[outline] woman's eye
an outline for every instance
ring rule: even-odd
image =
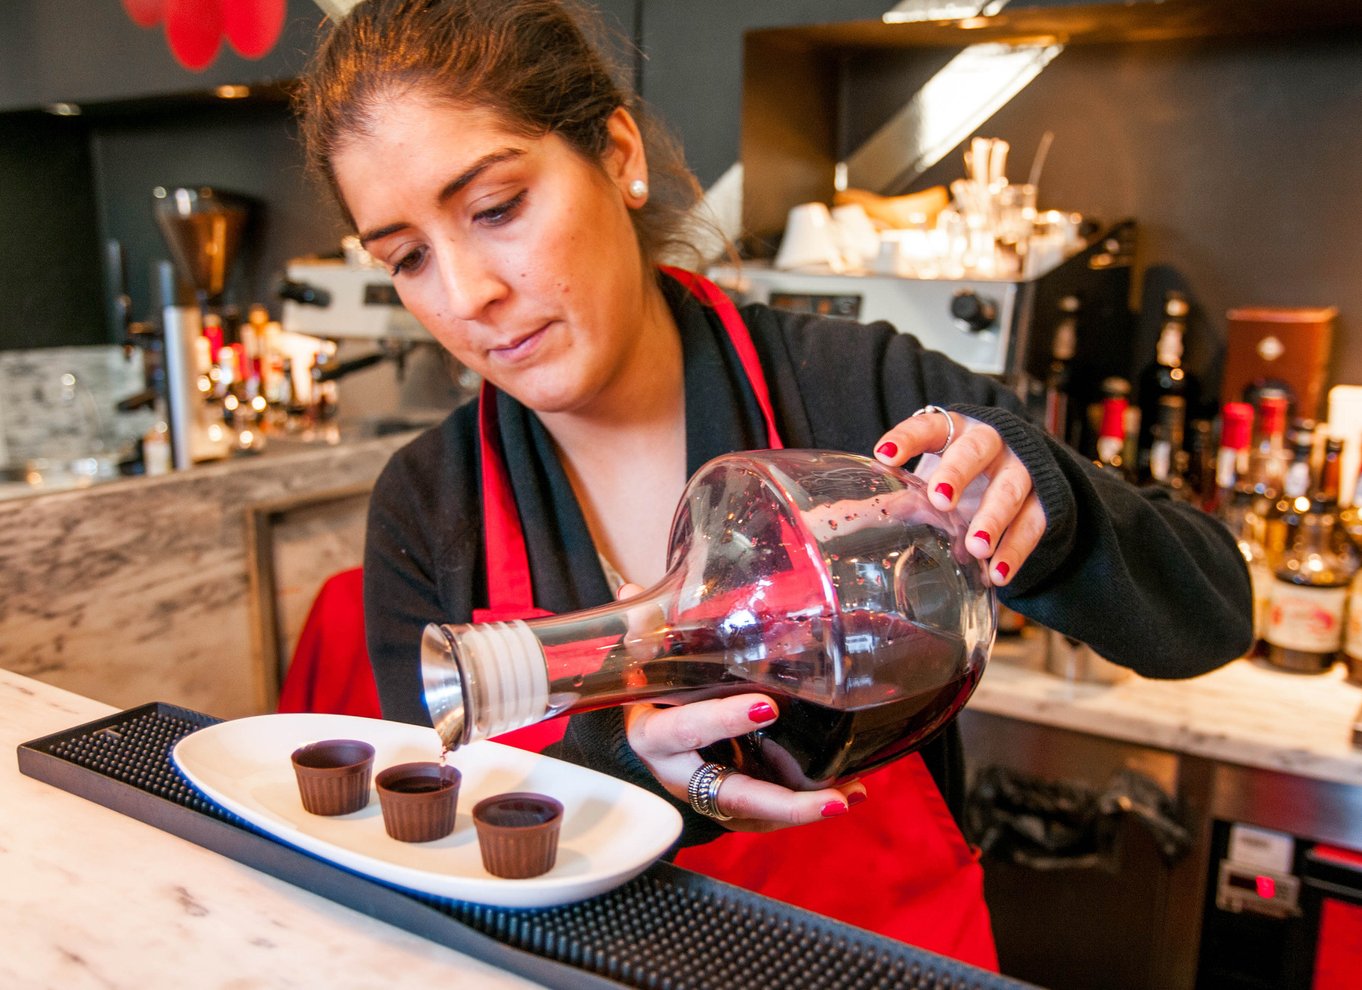
[[[415,249],[404,254],[389,266],[391,276],[396,277],[401,274],[414,271],[420,264],[424,256],[424,249]]]
[[[507,222],[517,213],[525,198],[525,192],[522,191],[511,199],[503,203],[478,212],[474,218],[477,222],[490,226],[498,226]]]

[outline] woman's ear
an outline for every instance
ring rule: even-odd
[[[631,113],[622,105],[611,112],[606,122],[609,143],[601,160],[607,174],[628,201],[640,198],[630,191],[631,184],[641,182],[646,184],[648,176],[646,154],[640,129]]]

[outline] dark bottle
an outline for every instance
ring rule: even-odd
[[[1316,500],[1311,502],[1299,525],[1293,544],[1276,568],[1265,633],[1267,662],[1276,668],[1299,673],[1325,673],[1342,657],[1346,603],[1349,586],[1356,567],[1352,560],[1336,553],[1332,545],[1335,517],[1329,501]]]
[[[1149,481],[1172,488],[1175,493],[1180,493],[1184,486],[1184,476],[1187,464],[1187,454],[1184,448],[1185,401],[1179,396],[1165,396],[1160,399],[1158,410],[1158,419],[1154,426],[1148,461]]]
[[[1070,443],[1069,406],[1071,363],[1076,350],[1078,312],[1081,304],[1076,296],[1068,295],[1060,299],[1059,308],[1063,315],[1056,327],[1051,345],[1051,361],[1047,374],[1045,385],[1044,425],[1049,434],[1063,442]]]
[[[1212,424],[1206,419],[1192,420],[1187,433],[1187,446],[1186,493],[1190,501],[1201,508],[1208,509],[1213,505],[1215,494],[1215,453]]]
[[[1188,305],[1184,294],[1171,290],[1165,297],[1163,317],[1154,360],[1142,370],[1138,378],[1136,391],[1141,415],[1141,424],[1138,447],[1141,466],[1146,465],[1153,438],[1153,429],[1158,420],[1159,400],[1166,396],[1177,396],[1184,399],[1187,408],[1196,410],[1199,399],[1199,385],[1195,377],[1182,364]]]

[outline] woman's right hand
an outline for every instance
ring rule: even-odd
[[[699,751],[722,740],[737,738],[775,721],[780,715],[774,700],[757,692],[724,698],[675,705],[637,704],[626,706],[624,714],[627,738],[633,751],[668,792],[680,800],[689,802],[688,785],[695,772],[707,762]],[[722,823],[731,830],[764,832],[841,815],[866,797],[865,787],[859,781],[815,791],[796,791],[735,772],[723,779],[716,797],[719,812],[732,818]],[[618,590],[618,598],[623,599],[639,594],[643,588],[627,583]]]

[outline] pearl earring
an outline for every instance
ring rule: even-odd
[[[648,185],[643,179],[634,179],[629,183],[628,190],[629,194],[634,198],[639,199],[645,198],[648,193]]]

